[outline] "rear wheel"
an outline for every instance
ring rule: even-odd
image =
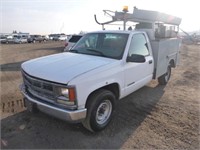
[[[111,91],[105,90],[100,90],[92,94],[88,100],[87,105],[87,116],[85,120],[83,122],[84,127],[93,132],[99,131],[103,129],[108,125],[111,120],[115,104],[115,96]]]
[[[158,78],[158,81],[160,85],[166,85],[168,82],[170,78],[171,74],[171,65],[169,65],[167,69],[167,72],[165,74]]]

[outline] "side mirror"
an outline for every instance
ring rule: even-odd
[[[145,56],[136,54],[132,54],[132,55],[127,57],[127,62],[131,62],[142,63],[146,61]]]

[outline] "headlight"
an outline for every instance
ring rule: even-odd
[[[61,88],[61,94],[66,97],[69,98],[69,89],[65,88]]]
[[[70,88],[65,88],[61,87],[59,90],[59,96],[57,98],[57,102],[61,104],[68,105],[75,105],[76,95],[75,89],[74,87]]]

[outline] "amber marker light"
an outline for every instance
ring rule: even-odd
[[[123,8],[123,12],[128,12],[128,6],[124,6]]]
[[[76,97],[76,95],[75,88],[69,88],[69,101],[75,101]]]

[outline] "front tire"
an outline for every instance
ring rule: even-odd
[[[86,107],[87,107],[87,115],[86,119],[82,122],[84,127],[93,132],[99,131],[104,129],[110,122],[113,114],[113,112],[115,105],[115,96],[111,91],[105,90],[99,90],[91,95],[88,100]]]
[[[167,69],[167,72],[163,75],[158,78],[158,81],[160,85],[166,85],[168,82],[171,76],[171,65],[169,65]]]

